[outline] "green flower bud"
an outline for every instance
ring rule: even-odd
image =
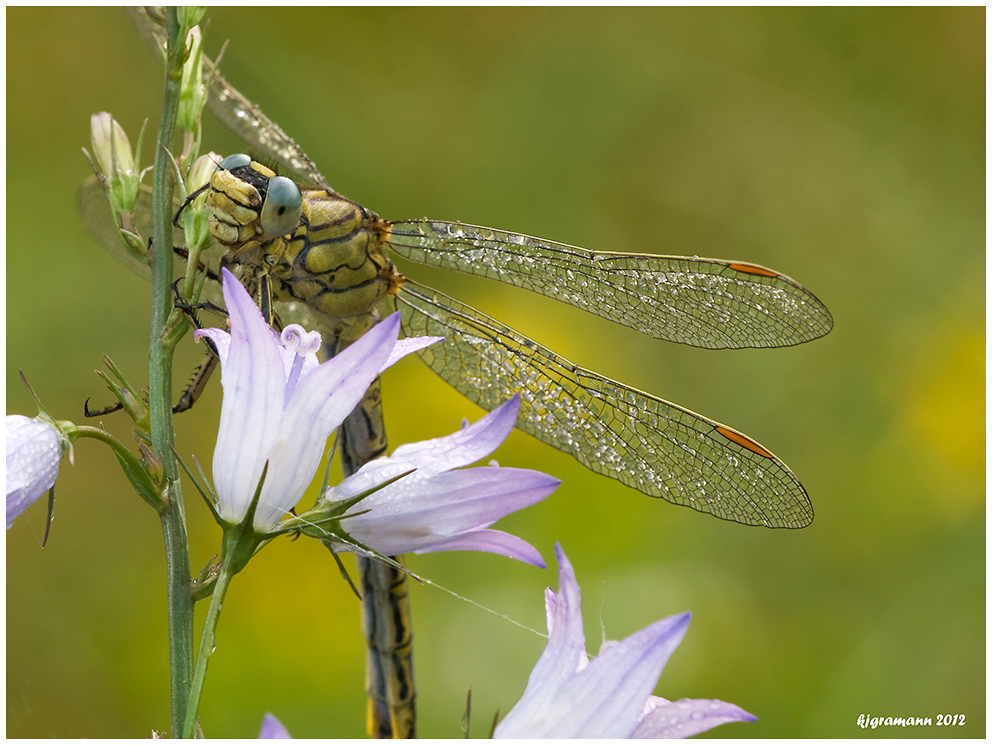
[[[127,136],[120,124],[107,112],[99,112],[91,116],[91,143],[93,150],[91,161],[98,176],[107,191],[112,210],[116,214],[132,211],[136,203],[139,191],[140,181],[136,159]]]
[[[187,28],[191,29],[200,23],[206,11],[206,6],[180,6],[177,10],[177,18],[181,28]]]
[[[207,99],[207,90],[203,80],[202,34],[198,26],[193,26],[188,33],[189,55],[183,67],[182,81],[177,118],[177,125],[184,130],[194,133],[198,131],[200,118]]]
[[[191,166],[187,175],[185,184],[187,193],[191,195],[202,189],[205,189],[183,209],[182,216],[182,224],[185,230],[186,244],[190,251],[207,247],[211,244],[212,238],[209,232],[209,211],[206,206],[206,199],[209,192],[204,187],[208,185],[213,174],[222,158],[218,154],[211,152],[197,158]]]

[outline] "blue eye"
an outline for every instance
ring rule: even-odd
[[[246,166],[251,163],[251,158],[245,154],[233,154],[223,159],[219,164],[218,169],[223,170],[231,170],[235,168]]]
[[[292,232],[299,224],[302,208],[302,200],[300,191],[297,185],[287,177],[275,176],[269,180],[265,201],[260,212],[260,221],[262,229],[270,236],[280,236]]]

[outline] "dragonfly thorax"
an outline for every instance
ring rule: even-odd
[[[217,241],[228,248],[236,262],[249,265],[264,265],[271,279],[274,299],[285,302],[301,301],[321,315],[334,319],[350,319],[371,314],[381,299],[388,293],[397,291],[403,280],[384,253],[381,237],[386,226],[377,215],[328,189],[307,189],[302,191],[290,182],[297,195],[298,211],[293,214],[291,198],[276,190],[289,180],[277,176],[271,169],[244,156],[231,156],[212,176],[206,204],[210,211],[209,230]],[[281,207],[286,200],[291,203],[287,210],[293,225],[277,222],[287,218],[280,211],[274,223],[267,223],[266,216],[278,213],[274,203]],[[276,234],[271,224],[285,229]]]
[[[299,227],[292,234],[275,241],[264,249],[266,254],[278,256],[270,273],[276,281],[276,297],[280,300],[301,300],[327,317],[346,318],[370,314],[387,293],[395,294],[403,280],[386,255],[382,243],[384,223],[377,215],[329,190],[310,189],[303,192],[303,213]]]

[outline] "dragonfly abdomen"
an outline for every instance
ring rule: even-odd
[[[361,584],[363,631],[367,641],[366,690],[368,695],[367,730],[369,736],[377,738],[412,738],[416,736],[416,689],[414,683],[412,651],[412,631],[405,573],[401,569],[381,561],[360,555],[355,556]],[[364,464],[385,454],[388,446],[382,412],[380,379],[376,378],[359,405],[345,420],[341,429],[340,448],[344,475],[351,475]],[[331,357],[347,344],[337,344],[324,350]],[[403,565],[403,558],[398,556],[393,559]]]

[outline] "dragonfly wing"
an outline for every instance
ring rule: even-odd
[[[147,238],[152,235],[151,187],[141,185],[139,196],[126,228],[140,237],[139,244],[143,247],[142,251],[129,249],[125,244],[115,223],[103,187],[95,176],[86,179],[77,192],[77,208],[80,218],[92,238],[117,259],[147,280],[151,275],[147,259]],[[200,299],[223,307],[223,296],[219,281],[207,278]],[[173,276],[178,278],[186,272],[186,259],[174,252]],[[217,263],[217,249],[213,248],[201,254],[201,262]],[[173,229],[173,247],[183,245],[185,238],[183,230]]]
[[[114,257],[145,278],[150,279],[150,270],[147,260],[147,239],[152,235],[151,188],[145,185],[141,186],[137,203],[125,228],[139,237],[144,251],[129,250],[121,236],[120,231],[115,224],[104,188],[94,175],[84,181],[77,193],[76,203],[80,218],[90,235]],[[181,246],[182,233],[174,230],[174,240]]]
[[[739,348],[791,346],[817,338],[830,331],[834,322],[828,310],[814,295],[790,278],[760,266],[740,262],[658,255],[598,253],[556,242],[478,226],[443,221],[413,220],[391,223],[387,244],[400,256],[416,262],[482,276],[548,296],[657,338],[705,348]]]
[[[321,187],[333,191],[315,165],[296,143],[255,105],[229,84],[207,59],[205,66],[208,71],[214,70],[209,92],[208,105],[212,113],[232,132],[256,150],[255,157],[264,157],[279,164],[299,181],[307,185]]]
[[[229,130],[255,149],[258,159],[264,158],[278,163],[300,181],[308,185],[328,188],[326,180],[311,160],[293,140],[255,105],[229,84],[217,70],[215,64],[204,56],[204,70],[210,82],[208,105],[211,111]],[[130,7],[127,11],[132,23],[148,46],[161,55],[165,54],[167,36],[163,25],[148,14],[146,7]]]
[[[422,359],[447,382],[483,408],[491,410],[519,391],[522,404],[517,427],[569,454],[591,470],[609,476],[648,495],[742,524],[794,528],[804,527],[813,520],[812,506],[803,487],[785,463],[743,434],[710,419],[577,366],[469,306],[408,280],[397,296],[406,334],[445,336],[445,341],[419,352]]]

